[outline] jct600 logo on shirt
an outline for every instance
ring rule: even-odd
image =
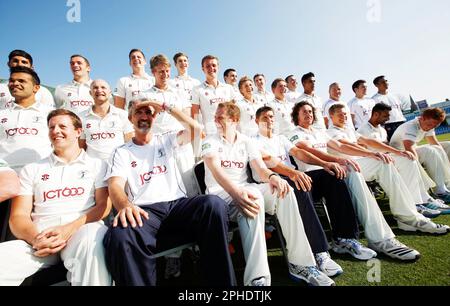
[[[43,195],[44,201],[42,202],[46,202],[48,200],[58,199],[65,198],[71,198],[79,196],[82,196],[86,190],[82,187],[74,187],[72,188],[68,187],[64,187],[66,188],[56,189],[57,190],[44,191]]]
[[[153,176],[158,175],[163,175],[167,173],[167,168],[164,164],[163,166],[155,166],[152,171],[150,171],[140,175],[141,186],[147,183],[151,180]]]
[[[17,128],[9,129],[5,130],[7,137],[12,137],[18,134],[19,135],[31,135],[33,136],[38,135],[39,132],[38,129],[34,128],[30,128],[20,127],[21,128]]]
[[[91,134],[91,141],[96,140],[113,139],[115,138],[115,133],[103,132],[101,133],[97,133]]]

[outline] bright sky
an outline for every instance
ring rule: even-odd
[[[8,77],[7,56],[12,49],[23,49],[31,53],[35,61],[35,67],[44,84],[55,86],[72,79],[68,64],[70,55],[77,53],[85,55],[92,64],[92,78],[104,78],[114,87],[119,77],[130,74],[127,55],[131,48],[142,48],[148,58],[158,53],[165,53],[170,59],[178,50],[190,55],[191,66],[190,75],[203,80],[200,62],[203,55],[212,54],[220,58],[221,72],[230,67],[236,68],[239,76],[264,72],[269,85],[274,78],[295,74],[299,80],[304,73],[312,71],[316,74],[317,94],[325,100],[328,96],[328,84],[339,81],[343,90],[343,100],[347,101],[352,97],[351,84],[359,78],[368,80],[370,95],[376,91],[371,82],[376,75],[387,75],[393,93],[410,94],[417,100],[427,98],[432,104],[450,98],[450,0],[318,0],[314,1],[298,0],[166,0],[162,1],[144,0],[0,0],[0,23],[1,33],[0,56],[0,78]],[[69,22],[66,15],[72,8],[65,5],[69,2],[79,2],[81,22]]]

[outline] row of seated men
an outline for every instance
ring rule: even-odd
[[[421,256],[418,251],[398,241],[383,216],[365,181],[376,180],[387,193],[391,210],[401,230],[446,235],[449,226],[435,223],[428,218],[450,211],[444,202],[449,200],[448,157],[433,131],[445,118],[445,112],[436,108],[427,110],[418,119],[397,126],[388,146],[386,133],[382,126],[388,122],[393,108],[386,103],[377,103],[372,110],[370,119],[356,131],[351,127],[346,105],[337,101],[328,108],[326,121],[317,102],[306,99],[292,103],[286,100],[286,80],[276,79],[272,84],[273,100],[263,104],[253,95],[253,81],[245,76],[239,83],[240,101],[232,86],[217,81],[219,62],[215,56],[205,56],[201,63],[207,81],[188,90],[170,80],[170,61],[163,55],[156,55],[150,61],[155,85],[126,101],[117,100],[117,107],[112,105],[110,86],[103,80],[92,81],[88,89],[94,103],[82,112],[74,112],[66,105],[56,110],[36,100],[41,80],[32,68],[19,64],[11,67],[8,89],[13,99],[1,112],[0,157],[2,161],[2,179],[8,181],[9,191],[2,192],[2,201],[12,197],[10,228],[17,239],[0,244],[1,284],[19,284],[28,276],[60,261],[71,262],[71,284],[77,285],[151,285],[156,284],[155,252],[193,241],[199,245],[204,279],[208,285],[229,286],[236,284],[228,247],[228,221],[238,222],[246,264],[243,285],[271,285],[264,231],[264,213],[277,215],[286,244],[290,276],[295,280],[323,286],[334,285],[332,278],[342,273],[342,269],[330,256],[328,242],[313,206],[314,201],[324,197],[332,226],[332,251],[347,254],[365,261],[381,253],[401,261],[415,261]],[[199,195],[192,172],[196,158],[204,160],[206,195]],[[74,74],[90,67],[88,60],[78,54],[70,59]],[[140,50],[131,50],[130,65],[146,59]],[[358,240],[358,221],[363,227],[369,246],[363,246]],[[116,212],[112,225],[108,228],[102,221],[113,206]],[[314,75],[310,73],[302,77],[302,83],[315,84]],[[247,166],[252,169],[254,183],[249,183]],[[187,55],[180,55],[174,62],[182,61],[187,62]],[[425,137],[430,146],[416,146]],[[297,170],[290,163],[289,155],[294,158]],[[188,77],[179,77],[180,84]],[[31,61],[25,52],[22,57]]]

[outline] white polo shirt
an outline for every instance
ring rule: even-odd
[[[59,108],[63,108],[71,111],[78,114],[94,105],[94,101],[90,93],[90,86],[93,80],[90,80],[84,83],[79,83],[73,80],[70,83],[62,85],[57,86],[55,93],[55,101]]]
[[[8,84],[4,83],[0,83],[0,109],[4,109],[7,108],[7,103],[13,100],[14,99],[11,95],[8,86]]]
[[[373,107],[375,106],[376,102],[372,99],[365,98],[361,99],[354,97],[350,102],[349,100],[349,105],[351,105],[350,110],[351,114],[355,116],[355,128],[358,129],[363,125],[370,120],[372,112]]]
[[[261,155],[259,151],[258,146],[254,144],[250,138],[237,132],[237,136],[236,141],[232,144],[218,134],[208,136],[203,142],[202,147],[202,157],[213,155],[213,156],[217,156],[220,162],[220,166],[230,180],[239,186],[247,184],[248,177],[247,170],[247,166],[249,162],[255,159],[261,159]],[[205,183],[207,187],[207,193],[212,194],[216,194],[222,191],[223,189],[213,176],[209,168],[205,166]]]
[[[275,99],[270,102],[268,106],[269,106],[274,110],[275,120],[275,128],[274,130],[275,134],[284,135],[288,135],[290,131],[294,129],[295,127],[292,121],[291,115],[294,104],[287,101],[287,100],[283,101],[277,100],[279,99]]]
[[[245,99],[240,99],[236,104],[240,110],[240,117],[239,128],[241,133],[249,137],[257,136],[259,130],[258,126],[255,121],[256,116],[256,112],[259,108],[265,106],[262,104],[258,102],[260,101],[254,100],[252,104]]]
[[[406,120],[402,112],[402,104],[400,100],[394,95],[390,94],[382,95],[378,93],[371,98],[377,103],[384,103],[390,106],[391,106],[392,110],[390,112],[390,119],[385,123],[393,123],[397,122],[406,121]]]
[[[379,141],[385,143],[387,142],[387,133],[385,129],[380,125],[376,127],[375,127],[368,121],[367,121],[358,129],[358,133],[365,137],[378,140]]]
[[[0,110],[0,158],[4,159],[14,170],[19,171],[25,165],[39,160],[48,156],[52,152],[50,140],[48,136],[47,117],[52,108],[36,103],[27,108],[25,108],[15,103],[12,107],[4,110]]]
[[[272,101],[276,98],[275,97],[273,93],[267,91],[263,92],[260,92],[259,90],[254,92],[254,97],[260,104],[267,105]]]
[[[154,86],[146,91],[141,93],[141,96],[147,99],[153,99],[159,101],[176,108],[182,110],[190,107],[190,103],[185,99],[181,99],[177,92],[172,88],[169,87],[167,90],[162,90],[158,88]],[[185,130],[181,123],[170,114],[162,110],[157,116],[152,126],[152,132],[156,134],[160,134],[165,133],[169,131],[177,131]]]
[[[227,84],[219,82],[217,88],[204,82],[193,89],[192,102],[193,105],[199,105],[203,120],[204,127],[207,134],[215,134],[217,130],[214,120],[216,110],[219,103],[229,102],[229,101],[233,100],[237,101],[233,87]]]
[[[297,126],[289,135],[288,140],[294,145],[300,142],[304,142],[313,148],[321,151],[327,153],[327,144],[331,139],[328,135],[325,130],[319,129],[321,130],[311,127],[311,129],[307,129]],[[323,169],[322,167],[305,163],[301,161],[294,157],[294,159],[298,167],[299,171],[305,172]]]
[[[178,92],[178,93],[182,99],[189,101],[189,104],[191,104],[192,98],[192,94],[193,88],[200,85],[201,83],[200,81],[187,75],[183,76],[177,76],[169,81],[169,85]]]
[[[44,159],[25,166],[20,173],[20,182],[21,186],[20,195],[28,195],[33,196],[33,211],[31,215],[33,221],[42,221],[49,217],[64,217],[64,215],[83,214],[89,209],[95,205],[95,190],[100,188],[107,187],[107,183],[104,179],[106,168],[106,163],[98,159],[91,158],[83,150],[76,160],[68,164],[63,161],[53,154]]]
[[[290,167],[294,167],[290,160],[289,153],[291,149],[295,147],[284,135],[274,135],[270,138],[266,137],[259,133],[254,138],[258,144],[260,149],[265,152],[271,156],[279,158],[284,164]]]
[[[149,144],[141,146],[135,144],[131,141],[115,149],[109,163],[108,170],[105,180],[114,177],[122,177],[126,182],[126,193],[130,202],[138,206],[147,205],[160,202],[171,201],[186,197],[186,190],[177,166],[174,155],[174,150],[178,147],[177,140],[177,133],[172,132],[163,134],[154,134]]]
[[[346,126],[351,129],[355,129],[351,117],[350,110],[347,105],[347,104],[341,101],[337,101],[330,99],[324,104],[323,112],[323,116],[324,118],[328,118],[329,122],[329,126],[331,126],[332,125],[331,118],[329,115],[329,111],[332,106],[336,104],[339,104],[344,105],[344,111],[346,112],[347,116]]]
[[[403,124],[398,127],[391,138],[390,145],[400,150],[405,150],[403,142],[404,140],[408,140],[412,141],[417,144],[418,143],[428,136],[435,136],[435,130],[433,129],[427,132],[421,129],[418,118],[416,118]]]
[[[286,94],[285,92],[285,97],[288,102],[293,103],[295,104],[298,100],[302,94],[302,93],[295,91],[287,90]]]
[[[43,86],[40,86],[40,89],[36,92],[35,97],[35,101],[38,103],[54,108],[55,106],[54,98],[49,90]],[[0,83],[0,109],[6,109],[13,106],[14,102],[14,97],[12,97],[9,91],[8,85],[5,83]]]
[[[315,114],[316,120],[313,125],[314,128],[319,129],[323,129],[325,130],[326,128],[323,116],[323,103],[321,98],[315,95],[314,96],[303,93],[295,102],[295,104],[299,102],[306,101],[313,105],[314,106],[316,110]]]
[[[120,78],[117,83],[113,95],[118,97],[125,98],[125,109],[127,112],[129,102],[135,99],[139,99],[142,92],[149,90],[155,83],[155,78],[146,73],[141,77],[136,76],[132,74],[131,75]]]
[[[92,157],[101,159],[107,161],[115,148],[125,143],[124,135],[133,132],[134,130],[133,126],[129,120],[127,112],[111,105],[108,114],[102,118],[93,112],[92,108],[84,111],[79,115],[82,121],[83,131],[80,138],[85,140],[87,145],[87,154]]]

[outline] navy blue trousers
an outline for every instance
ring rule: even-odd
[[[311,190],[314,201],[320,200],[322,197],[325,198],[326,206],[330,219],[333,238],[353,238],[357,239],[359,235],[359,230],[357,218],[352,204],[350,195],[344,180],[341,180],[330,174],[324,170],[316,170],[307,172],[305,173],[312,178],[312,190]]]
[[[294,182],[287,177],[283,177],[289,184],[294,190],[298,205],[299,210],[307,237],[313,253],[315,254],[328,251],[328,245],[327,238],[323,230],[322,226],[315,210],[314,205],[313,198],[311,192],[305,192],[297,189]]]
[[[106,264],[117,286],[156,286],[156,259],[149,259],[154,254],[190,242],[196,242],[200,249],[200,269],[205,283],[209,286],[235,286],[236,282],[227,240],[228,227],[227,204],[217,196],[205,195],[190,198],[182,198],[175,201],[157,203],[140,207],[149,213],[149,220],[143,219],[143,227],[137,226],[133,228],[129,226],[125,228],[120,225],[116,227],[110,227],[105,236],[104,240]]]

